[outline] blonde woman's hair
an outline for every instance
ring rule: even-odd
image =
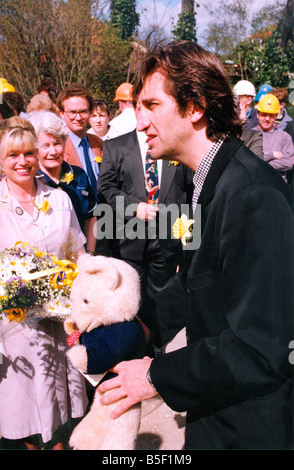
[[[7,155],[8,151],[13,148],[14,149],[20,148],[23,145],[29,149],[37,149],[37,139],[34,127],[30,122],[24,119],[16,116],[10,118],[3,121],[0,125],[0,159]]]

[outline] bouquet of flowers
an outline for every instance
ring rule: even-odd
[[[73,280],[77,274],[77,267],[71,261],[58,259],[54,256],[44,252],[41,252],[29,244],[19,243],[13,248],[4,250],[0,252],[0,319],[3,319],[3,314],[11,321],[23,322],[26,318],[31,316],[38,317],[49,317],[56,318],[63,321],[70,312],[71,306],[69,297],[71,285]]]

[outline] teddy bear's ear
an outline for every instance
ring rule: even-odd
[[[122,281],[121,275],[114,263],[111,262],[111,258],[102,256],[94,256],[87,254],[82,254],[78,260],[78,264],[79,272],[88,275],[95,277],[96,282],[101,279],[101,285],[108,289],[113,290],[117,289],[120,285]]]
[[[77,263],[79,271],[81,271],[86,268],[89,263],[91,263],[93,256],[89,254],[83,253],[85,254],[81,254],[78,258]]]

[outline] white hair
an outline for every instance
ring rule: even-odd
[[[68,135],[68,130],[66,125],[64,121],[54,113],[49,111],[43,110],[38,111],[33,111],[28,114],[27,118],[31,123],[34,127],[36,132],[37,137],[39,136],[40,132],[44,132],[46,134],[50,134],[58,138],[62,138],[65,141]]]

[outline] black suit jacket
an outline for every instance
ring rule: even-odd
[[[179,240],[175,240],[171,235],[171,228],[176,217],[180,215],[182,205],[187,204],[191,198],[192,190],[192,171],[182,164],[174,165],[167,161],[162,161],[162,172],[158,203],[160,208],[160,216],[152,223],[147,223],[135,217],[137,206],[140,202],[147,202],[143,167],[140,149],[136,131],[129,133],[104,142],[103,157],[98,183],[98,195],[101,202],[109,204],[114,211],[116,226],[114,237],[112,241],[112,253],[119,258],[136,261],[142,261],[144,254],[146,240],[151,237],[159,238],[161,251],[165,259],[178,255],[181,251],[181,245]],[[158,231],[161,216],[167,223],[167,237],[158,237]],[[134,232],[134,224],[136,224],[136,230],[140,236],[132,240],[128,236],[128,222],[130,230]],[[178,209],[172,213],[164,209],[174,203]],[[118,211],[117,196],[124,203]]]
[[[239,140],[232,138],[224,143],[216,156],[206,179],[198,202],[201,206],[202,236],[200,248],[185,254],[186,267],[157,297],[158,320],[162,329],[187,327],[188,344],[186,348],[155,358],[151,366],[152,381],[159,393],[170,407],[179,411],[187,411],[186,449],[293,449],[293,366],[289,360],[289,343],[294,338],[293,319],[293,283],[294,279],[293,234],[294,228],[291,195],[287,186],[279,174],[266,163],[254,156]]]

